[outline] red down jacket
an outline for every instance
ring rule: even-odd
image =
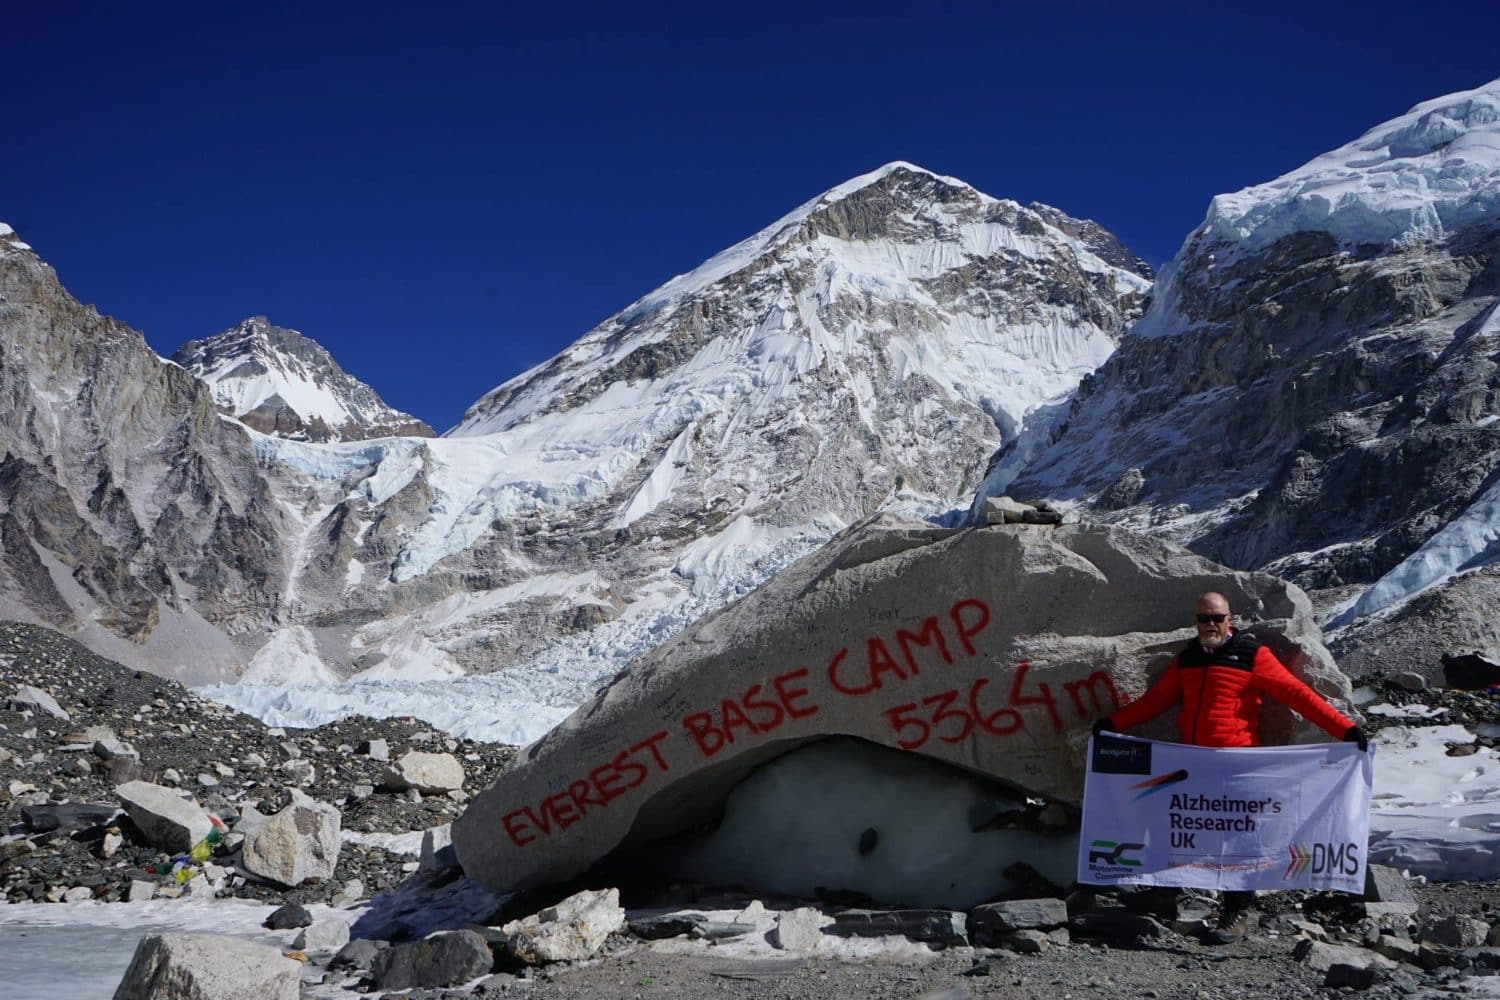
[[[1140,698],[1111,714],[1107,720],[1110,730],[1123,731],[1144,722],[1181,703],[1178,726],[1182,743],[1210,747],[1243,747],[1259,745],[1258,725],[1262,694],[1268,694],[1340,740],[1354,724],[1290,672],[1266,646],[1248,634],[1236,631],[1219,648],[1206,651],[1196,639],[1191,640]]]

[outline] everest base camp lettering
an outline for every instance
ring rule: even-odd
[[[544,798],[535,807],[528,805],[505,814],[501,821],[503,828],[516,847],[523,847],[543,836],[559,833],[585,817],[591,808],[604,808],[612,800],[644,783],[652,770],[667,772],[670,768],[658,745],[669,735],[662,731],[621,751],[612,759],[590,770],[587,777],[570,782],[566,788]]]
[[[501,824],[511,843],[519,848],[559,835],[618,798],[646,785],[653,776],[671,771],[669,760],[684,752],[708,759],[745,740],[761,740],[789,725],[817,716],[826,705],[883,694],[899,699],[901,689],[926,674],[953,670],[981,655],[976,640],[992,622],[990,606],[972,596],[955,602],[945,613],[927,616],[914,625],[871,636],[835,651],[822,669],[796,666],[680,716],[674,737],[670,728],[630,745],[586,772],[555,783],[547,796],[502,815]],[[1109,674],[1100,670],[1080,680],[1062,682],[1060,690],[1031,676],[1032,664],[1023,660],[1009,677],[979,676],[956,688],[882,709],[877,703],[870,711],[884,723],[898,747],[914,751],[934,739],[951,745],[974,737],[1006,738],[1034,724],[1054,733],[1063,731],[1066,722],[1086,722],[1121,704]]]

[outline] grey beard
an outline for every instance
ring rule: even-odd
[[[1207,637],[1199,636],[1199,643],[1206,649],[1215,649],[1222,645],[1226,640],[1227,636],[1221,637],[1216,635]]]

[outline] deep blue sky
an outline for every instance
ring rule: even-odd
[[[143,331],[160,354],[258,313],[316,339],[389,401],[445,430],[486,390],[551,355],[626,304],[834,184],[898,158],[958,177],[997,197],[1042,201],[1102,223],[1155,265],[1172,255],[1214,194],[1269,179],[1424,100],[1500,77],[1500,3],[1446,3],[1429,19],[1410,4],[1187,5],[866,2],[855,4],[460,4],[216,5],[34,3],[9,5],[0,28],[6,146],[0,153],[0,215],[50,262],[73,295]]]

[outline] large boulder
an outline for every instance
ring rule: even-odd
[[[208,813],[195,802],[172,789],[143,781],[130,781],[116,787],[115,792],[129,816],[150,844],[170,852],[187,852],[212,831],[213,825]]]
[[[1079,804],[1088,729],[1095,718],[1139,695],[1193,632],[1189,624],[1195,598],[1207,589],[1225,593],[1241,624],[1272,645],[1290,669],[1346,709],[1350,686],[1323,647],[1308,599],[1299,589],[1269,575],[1232,571],[1162,540],[1093,524],[991,526],[957,531],[882,520],[851,530],[736,604],[700,622],[622,673],[580,709],[517,757],[454,825],[453,842],[466,873],[502,891],[541,885],[576,876],[619,847],[638,845],[717,821],[729,791],[758,766],[811,741],[843,735],[920,754],[1071,808]],[[1267,742],[1305,742],[1327,736],[1268,699],[1261,726]],[[1176,738],[1170,712],[1137,731],[1144,736]]]
[[[242,865],[256,876],[290,887],[311,879],[326,879],[332,876],[336,868],[340,846],[341,814],[331,805],[315,801],[296,789],[290,789],[292,802],[275,815],[248,830],[243,846]]]
[[[172,933],[147,935],[139,941],[130,965],[114,995],[114,1000],[298,1000],[301,964],[285,957],[275,947],[223,935]]]

